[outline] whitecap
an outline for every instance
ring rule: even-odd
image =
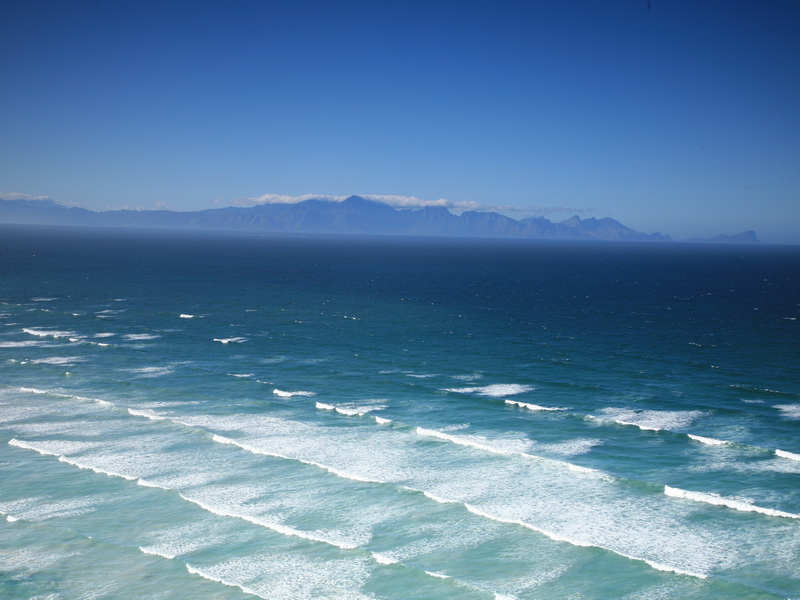
[[[168,420],[167,417],[162,416],[158,414],[151,410],[142,410],[138,409],[128,408],[127,412],[133,416],[137,416],[147,418],[151,420],[159,421],[164,420]]]
[[[233,337],[231,338],[214,338],[213,341],[223,343],[221,344],[238,343],[242,343],[248,340],[244,337]]]
[[[174,368],[167,366],[153,366],[149,367],[145,367],[130,369],[126,369],[127,372],[137,375],[143,378],[153,378],[172,374],[174,372]]]
[[[604,408],[599,411],[600,415],[599,420],[607,419],[622,425],[635,426],[643,430],[652,431],[676,431],[689,425],[694,421],[705,414],[700,411],[664,411],[617,408]],[[589,418],[598,419],[598,417],[589,416]]]
[[[481,436],[469,435],[453,435],[438,430],[426,429],[418,426],[415,431],[420,435],[434,437],[460,445],[466,446],[496,454],[511,455],[522,455],[526,456],[525,451],[529,449],[532,445],[531,441],[526,439],[489,440]]]
[[[736,510],[744,512],[753,512],[778,517],[800,519],[800,515],[754,505],[748,501],[729,498],[714,494],[685,490],[668,486],[665,486],[664,493],[668,496],[677,498],[686,499],[717,506],[724,506]]]
[[[335,405],[318,402],[315,404],[317,409],[333,411],[346,416],[364,416],[373,411],[385,409],[385,405],[376,405],[372,404],[366,405],[359,405],[350,403],[346,404]]]
[[[796,461],[800,461],[800,454],[798,454],[778,449],[776,449],[775,454],[780,457]]]
[[[506,399],[505,402],[506,404],[513,405],[520,407],[525,408],[532,411],[564,411],[568,409],[561,407],[546,407],[534,404],[522,402]]]
[[[35,340],[25,340],[27,341],[22,341],[0,342],[0,348],[11,348],[34,347],[49,347],[46,342]],[[51,347],[55,347],[58,345],[54,345]]]
[[[123,339],[130,341],[144,341],[157,339],[161,337],[160,335],[152,334],[147,334],[141,333],[143,334],[127,334],[123,335]]]
[[[315,392],[305,391],[286,391],[275,388],[272,393],[280,397],[307,396],[308,397],[315,396],[316,394]]]
[[[800,419],[800,404],[784,404],[780,405],[776,405],[773,407],[781,411],[783,417],[791,419]]]
[[[70,331],[54,330],[50,330],[39,328],[23,328],[22,331],[30,335],[33,335],[39,337],[48,337],[56,339],[67,338],[65,339],[76,340],[80,339],[77,333]]]
[[[566,456],[572,456],[580,454],[584,454],[590,451],[595,447],[603,444],[602,440],[591,438],[577,438],[562,442],[543,444],[538,444],[536,447],[538,451],[543,451]]]
[[[65,357],[53,356],[55,357],[50,357],[38,359],[33,359],[29,361],[35,364],[62,365],[71,365],[78,362],[83,362],[88,359],[81,357]]]
[[[190,319],[195,317],[195,315],[182,313],[179,316],[179,318],[186,319]]]
[[[690,439],[694,440],[707,445],[717,446],[718,445],[728,445],[732,443],[728,441],[705,437],[691,434],[687,434]]]
[[[399,562],[399,561],[385,554],[375,552],[371,552],[373,558],[380,564],[386,565],[395,564]]]
[[[491,384],[491,385],[472,387],[454,388],[446,388],[441,391],[449,392],[470,394],[474,393],[482,396],[495,397],[501,397],[523,393],[533,390],[535,387],[530,385],[516,384]]]

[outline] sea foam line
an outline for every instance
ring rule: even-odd
[[[630,555],[598,545],[566,537],[538,527],[530,523],[520,520],[497,516],[483,510],[470,504],[465,503],[464,505],[469,512],[488,519],[503,523],[521,526],[536,532],[555,541],[567,543],[578,547],[597,548],[608,551],[631,560],[644,562],[655,569],[694,577],[704,579],[708,577],[706,574],[689,571],[668,565],[652,561],[648,559]]]
[[[478,516],[501,523],[510,524],[524,527],[556,541],[570,544],[577,547],[593,547],[608,551],[628,559],[643,562],[654,569],[704,579],[708,577],[705,573],[694,572],[656,562],[645,558],[637,557],[612,549],[603,546],[569,538],[543,529],[521,520],[502,517],[487,512],[475,506],[465,502],[438,497],[429,492],[406,486],[399,486],[403,489],[422,494],[433,501],[444,504],[458,504],[464,506],[466,510]],[[295,461],[314,466],[342,478],[369,483],[390,484],[395,485],[393,482],[369,479],[351,475],[324,464],[278,453],[266,451],[217,434],[212,434],[212,440],[219,443],[233,445],[252,453]],[[571,463],[529,455],[524,455],[529,457],[564,464],[570,467]],[[576,467],[575,471],[605,474],[601,471]],[[198,428],[193,425],[177,422],[188,427]],[[453,437],[441,432],[435,432],[444,436]],[[610,476],[606,476],[610,479],[615,480]]]
[[[62,455],[35,447],[32,443],[21,440],[11,439],[8,444],[48,455],[57,456],[59,461],[83,469],[88,469],[96,473],[116,477],[120,477],[146,487],[156,487],[169,491],[177,492],[182,499],[197,506],[210,513],[223,517],[239,519],[289,537],[296,537],[338,548],[342,550],[358,550],[367,552],[377,563],[382,565],[397,564],[404,567],[419,570],[435,578],[446,579],[468,587],[475,587],[449,576],[432,573],[404,563],[382,554],[367,550],[358,544],[334,539],[311,532],[300,530],[293,527],[273,522],[257,516],[240,513],[224,508],[213,506],[190,496],[173,488],[159,486],[143,480],[113,472],[81,464]],[[143,546],[138,548],[143,553],[160,556],[167,559],[172,559],[179,555],[160,552],[153,547]],[[209,579],[248,591],[243,586],[208,576]],[[191,573],[206,577],[206,575],[196,570],[187,563],[187,568]],[[324,466],[308,462],[325,469],[330,470]],[[17,518],[8,516],[7,520],[11,521]]]
[[[30,442],[13,438],[8,443],[9,445],[33,451],[42,455],[55,456],[59,462],[71,465],[81,469],[88,470],[108,476],[119,477],[131,481],[136,481],[135,477],[107,470],[82,463],[56,452],[44,449]]]
[[[268,597],[261,594],[252,589],[237,583],[229,581],[209,574],[205,572],[201,569],[186,562],[186,569],[191,574],[199,576],[213,582],[240,589],[244,593],[253,595],[268,600]]]
[[[253,454],[295,461],[322,469],[341,478],[364,483],[388,483],[384,481],[372,479],[348,473],[327,465],[313,461],[296,457],[285,455],[280,453],[259,448],[246,443],[216,434],[212,434],[212,440],[218,443],[232,445]]]
[[[724,506],[736,510],[744,512],[753,512],[776,517],[783,517],[787,518],[800,519],[800,515],[754,505],[748,502],[723,497],[719,495],[685,490],[668,486],[665,486],[664,493],[668,496],[676,498],[686,499],[717,506]]]
[[[186,501],[192,503],[209,512],[219,516],[240,519],[255,525],[263,527],[289,537],[296,537],[333,546],[345,550],[353,550],[359,548],[359,545],[349,542],[335,540],[310,532],[297,529],[293,527],[273,522],[260,517],[232,511],[224,508],[212,506],[200,500],[191,497],[181,492],[178,492],[179,496]]]
[[[352,543],[334,540],[308,532],[302,531],[292,527],[272,522],[262,518],[212,506],[181,492],[177,492],[179,496],[186,501],[192,503],[209,512],[219,516],[236,518],[267,528],[283,535],[302,538],[312,541],[324,543],[341,549],[350,550],[360,547]],[[131,476],[80,463],[63,455],[38,447],[33,443],[13,438],[8,443],[13,446],[33,451],[43,455],[56,456],[58,461],[82,469],[90,470],[96,473],[111,477],[120,477],[129,481],[135,481],[145,487],[161,487],[165,490],[176,491],[172,488],[162,487]]]
[[[36,388],[19,387],[17,391],[39,395],[49,395],[54,397],[78,400],[81,401],[93,402],[105,406],[114,406],[114,404],[110,402],[101,399],[91,398],[70,394],[67,394],[50,390],[44,390]]]
[[[494,515],[469,503],[437,497],[427,491],[401,486],[405,489],[421,493],[426,497],[439,503],[447,503],[460,504],[472,514],[501,523],[521,526],[556,541],[570,544],[577,547],[593,547],[602,549],[632,560],[642,561],[656,569],[702,578],[707,578],[705,574],[692,572],[633,556],[595,544],[569,538],[546,530],[521,520]],[[300,537],[344,549],[360,549],[360,546],[345,545],[285,526],[272,523],[251,516],[215,509],[204,503],[178,492],[181,498],[217,515],[238,518],[265,527],[282,534]],[[267,452],[216,434],[212,434],[212,439],[219,443],[234,445],[252,453],[292,460],[318,467],[340,477],[372,483],[392,483],[383,481],[362,479],[345,474],[326,465],[293,457],[284,456],[276,453]],[[141,480],[128,476],[80,464],[63,456],[59,456],[58,460],[74,466],[108,476],[115,476],[136,482],[141,485],[153,487]],[[32,443],[15,439],[9,440],[9,444],[44,454],[57,455],[36,447]]]

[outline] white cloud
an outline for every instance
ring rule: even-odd
[[[570,207],[552,207],[534,206],[520,207],[516,206],[484,204],[472,201],[453,201],[442,198],[434,200],[428,200],[412,196],[390,195],[357,194],[363,198],[380,202],[399,209],[413,209],[427,207],[444,207],[457,215],[465,211],[494,212],[516,217],[523,217],[559,213],[568,213],[572,214],[586,212],[587,209],[582,209]],[[267,204],[293,204],[313,199],[337,202],[344,201],[348,196],[317,194],[308,194],[296,196],[276,194],[266,194],[253,198],[238,198],[232,201],[233,206],[251,206]]]
[[[30,194],[14,192],[4,192],[0,191],[0,199],[9,200],[26,200],[53,201],[53,199],[49,197],[45,196],[35,196]]]

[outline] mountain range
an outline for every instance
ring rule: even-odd
[[[646,234],[634,230],[610,218],[581,219],[575,216],[560,222],[553,222],[543,217],[533,217],[517,220],[495,212],[466,211],[457,216],[444,207],[425,207],[417,209],[396,209],[386,204],[357,196],[351,196],[341,202],[322,199],[311,199],[296,203],[258,205],[249,207],[228,207],[195,211],[133,210],[93,211],[81,208],[64,206],[50,200],[0,199],[0,222],[25,224],[220,230],[283,233],[306,233],[486,237],[511,237],[515,238],[671,242],[671,237],[658,233]],[[733,236],[718,236],[709,240],[690,240],[729,243],[759,243],[754,232],[749,231]]]

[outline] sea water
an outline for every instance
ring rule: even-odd
[[[0,227],[0,597],[11,599],[427,599],[800,599],[800,247],[564,243],[535,241],[273,236],[4,226]]]

